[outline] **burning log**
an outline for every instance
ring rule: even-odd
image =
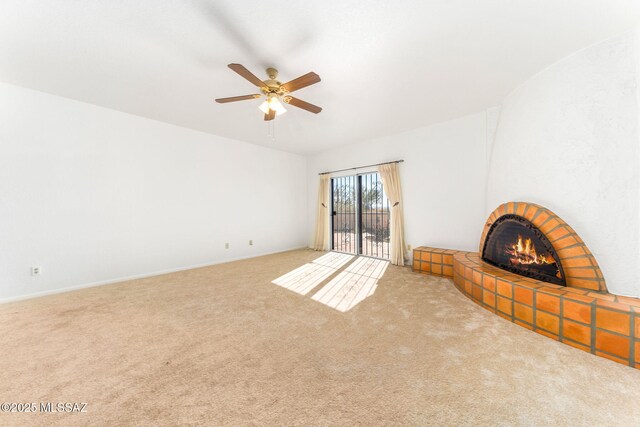
[[[517,242],[506,247],[506,253],[510,255],[510,259],[509,260],[512,265],[527,265],[536,264],[540,265],[547,264],[553,264],[556,262],[548,255],[543,255],[537,254],[536,250],[530,238],[524,239],[519,234]]]

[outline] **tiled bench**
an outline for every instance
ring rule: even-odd
[[[556,285],[513,274],[485,263],[480,258],[478,253],[460,252],[454,255],[454,283],[458,290],[486,309],[523,327],[577,348],[636,368],[640,368],[640,299],[627,297]]]
[[[640,299],[621,296],[572,287],[560,286],[517,275],[482,262],[478,253],[423,247],[414,249],[413,271],[452,278],[457,289],[482,307],[516,324],[584,351],[592,353],[626,365],[640,369]],[[453,269],[452,277],[448,268],[452,263]]]
[[[418,247],[413,250],[413,271],[433,275],[450,278],[453,278],[453,255],[460,251],[428,247]]]

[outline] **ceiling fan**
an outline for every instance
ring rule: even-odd
[[[286,110],[280,101],[317,114],[322,111],[322,108],[299,99],[288,95],[290,93],[321,81],[320,76],[313,72],[308,73],[295,79],[283,84],[277,80],[278,71],[274,68],[267,68],[266,72],[269,79],[262,81],[241,64],[232,63],[227,66],[260,89],[262,93],[241,96],[222,98],[214,100],[219,103],[224,103],[261,98],[265,96],[265,100],[258,108],[264,112],[264,120],[267,121],[273,120],[277,114],[284,114]]]

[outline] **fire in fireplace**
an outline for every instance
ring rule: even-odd
[[[491,225],[483,248],[482,259],[486,262],[512,272],[539,280],[566,286],[561,264],[555,250],[541,231],[525,218],[512,214],[502,216]]]

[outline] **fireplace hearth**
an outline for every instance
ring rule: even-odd
[[[616,295],[608,293],[604,277],[594,256],[575,230],[549,209],[528,202],[509,202],[500,205],[491,213],[483,228],[478,253],[431,247],[418,247],[413,250],[413,271],[454,279],[453,283],[460,292],[482,307],[511,322],[581,350],[633,367],[640,369],[640,299]]]
[[[561,263],[553,247],[544,234],[526,218],[512,214],[502,216],[491,224],[482,251],[482,258],[485,262],[514,273],[539,280],[564,286],[566,285]]]

